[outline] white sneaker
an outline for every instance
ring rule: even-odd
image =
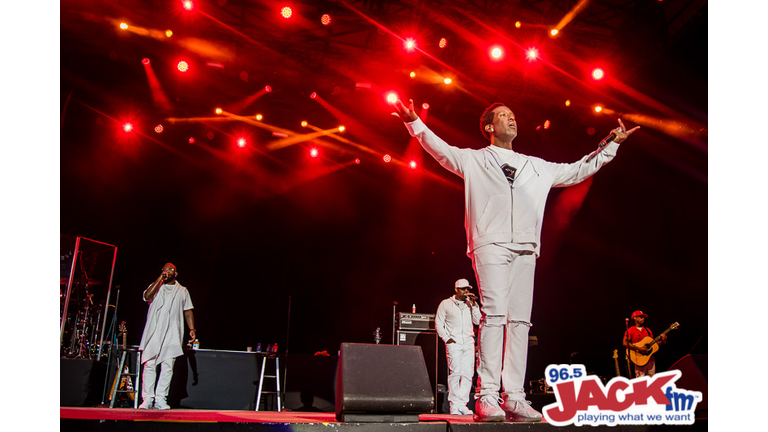
[[[460,415],[472,415],[474,414],[472,410],[465,406],[461,407],[460,406],[459,411]]]
[[[485,395],[476,400],[475,411],[473,418],[474,422],[503,422],[505,419],[505,411],[500,408],[500,400],[498,397],[490,395]]]
[[[144,399],[142,403],[139,405],[138,409],[152,409],[154,403],[154,399],[148,398],[149,399]]]
[[[170,407],[166,402],[165,400],[161,400],[159,399],[155,401],[154,408],[160,410],[168,410],[171,408]]]
[[[501,406],[506,414],[506,420],[513,422],[540,422],[542,419],[542,415],[530,406],[531,402],[523,399],[519,400],[511,400],[505,398],[504,404]]]
[[[453,415],[471,415],[474,413],[466,407],[466,405],[460,406],[462,405],[456,406],[452,404],[451,405],[450,414]]]

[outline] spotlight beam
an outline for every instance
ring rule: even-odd
[[[172,105],[168,97],[163,90],[159,80],[154,72],[151,64],[145,64],[144,67],[150,89],[151,95],[156,105],[164,109],[171,110]]]
[[[309,141],[320,137],[332,134],[339,131],[338,127],[333,129],[323,130],[316,132],[291,136],[271,143],[267,147],[268,151],[272,151],[280,149],[303,142]]]
[[[559,31],[563,29],[567,25],[585,8],[586,8],[590,0],[580,0],[560,21],[554,28]]]

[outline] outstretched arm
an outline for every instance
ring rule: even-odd
[[[391,114],[398,117],[403,121],[408,123],[416,120],[418,117],[415,111],[414,104],[412,99],[409,100],[409,107],[405,106],[399,98],[393,104],[396,111]]]

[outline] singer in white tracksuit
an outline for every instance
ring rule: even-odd
[[[481,119],[481,130],[492,145],[480,149],[460,148],[449,145],[430,130],[415,113],[412,100],[408,108],[399,100],[395,103],[396,115],[403,120],[411,136],[416,137],[424,149],[445,168],[463,178],[465,191],[465,222],[468,255],[472,260],[478,284],[483,317],[480,325],[479,338],[477,398],[484,398],[476,404],[475,421],[502,421],[506,420],[517,421],[539,421],[542,415],[517,402],[524,402],[524,383],[533,293],[535,262],[540,250],[540,238],[546,199],[551,188],[574,185],[588,178],[615,157],[619,144],[638,128],[626,130],[620,119],[612,140],[605,140],[598,149],[573,163],[554,163],[512,151],[512,141],[517,135],[517,123],[511,110],[502,104],[495,104],[488,108]],[[514,174],[509,180],[503,170],[504,165],[513,168]],[[504,403],[502,408],[496,401],[501,397]]]
[[[435,320],[436,333],[445,342],[447,362],[449,369],[448,382],[450,413],[454,415],[465,415],[473,413],[467,407],[475,369],[475,352],[474,325],[479,325],[481,317],[480,307],[473,297],[466,296],[468,291],[471,287],[466,279],[459,279],[455,285],[456,294],[442,301],[437,310]]]

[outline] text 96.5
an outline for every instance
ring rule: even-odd
[[[584,365],[577,364],[575,365],[549,365],[546,369],[546,379],[548,384],[552,385],[558,383],[581,378],[586,376],[586,374]]]

